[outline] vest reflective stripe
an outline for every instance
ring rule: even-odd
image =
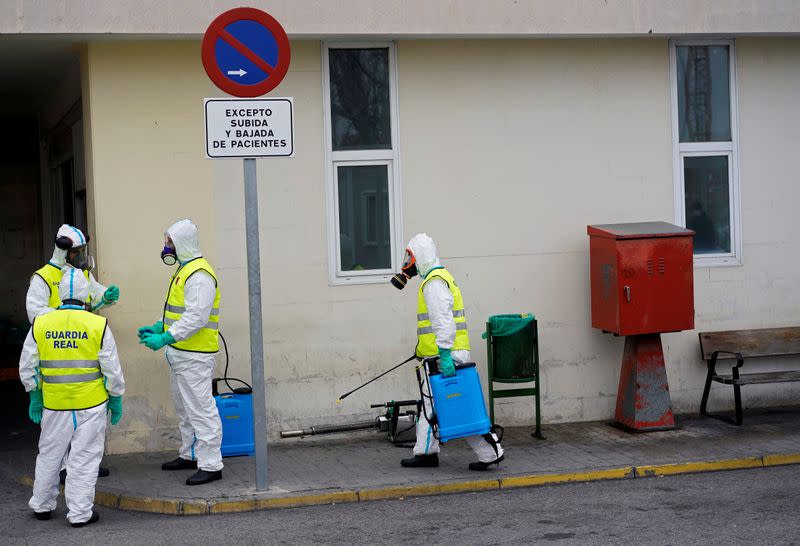
[[[203,258],[197,258],[181,266],[174,274],[168,292],[162,320],[165,332],[170,328],[168,327],[178,321],[186,310],[184,289],[186,281],[193,274],[201,270],[212,276],[216,285],[216,292],[208,322],[196,333],[190,338],[170,345],[174,348],[187,351],[207,353],[217,352],[219,348],[219,306],[221,297],[216,275],[208,261]]]
[[[53,369],[66,368],[99,368],[99,361],[95,360],[65,360],[63,361],[40,361],[40,368],[49,368]]]
[[[83,310],[58,309],[35,319],[32,328],[40,357],[39,370],[42,377],[43,400],[45,408],[52,410],[78,410],[96,406],[106,401],[108,397],[98,357],[100,351],[107,322],[105,318]]]
[[[430,320],[428,311],[423,292],[423,286],[433,278],[440,278],[446,282],[453,297],[453,313],[456,329],[455,339],[452,350],[470,350],[469,340],[463,300],[459,287],[450,273],[444,268],[432,270],[421,284],[418,293],[417,330],[418,339],[416,351],[416,355],[423,358],[438,355],[438,348],[435,335]]]
[[[429,315],[428,313],[424,313],[422,314],[418,314],[417,317],[417,321],[428,321],[429,319]],[[461,310],[457,311],[453,311],[453,314],[452,312],[454,318],[465,317],[465,312],[464,310]]]
[[[419,336],[433,333],[433,329],[432,326],[426,326],[417,329],[417,335]],[[459,330],[467,330],[467,326],[466,323],[456,323],[457,335]],[[438,346],[437,349],[438,352]]]
[[[205,324],[204,328],[218,330],[219,326],[218,322],[212,322],[210,321]],[[168,327],[177,322],[177,319],[165,318],[163,320],[163,324]]]
[[[166,307],[166,311],[173,313],[182,314],[186,310],[184,306],[178,306],[167,304]],[[219,316],[219,309],[212,309],[209,316]]]
[[[35,274],[41,277],[46,283],[50,289],[50,298],[48,304],[49,307],[55,308],[59,307],[62,303],[58,292],[59,286],[62,276],[62,270],[49,263],[44,266],[35,272]],[[88,282],[89,278],[89,271],[83,271],[84,275]],[[86,304],[91,302],[91,295],[88,295]]]
[[[45,383],[55,383],[59,384],[66,383],[83,383],[92,381],[103,377],[101,372],[97,372],[84,374],[58,375],[52,376],[43,376],[42,380]]]

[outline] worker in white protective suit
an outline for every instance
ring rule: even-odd
[[[422,280],[418,295],[417,326],[418,340],[415,355],[421,359],[439,356],[438,369],[444,377],[456,375],[455,364],[470,362],[470,347],[464,305],[460,289],[453,277],[440,263],[434,241],[425,233],[414,235],[407,246],[402,272],[392,278],[392,284],[401,289],[411,277],[419,274]],[[425,380],[423,390],[423,411],[417,422],[416,439],[412,457],[401,461],[402,467],[438,467],[440,445],[426,416],[433,415],[431,404],[430,382]],[[465,438],[478,457],[478,461],[469,464],[469,469],[479,471],[486,470],[492,465],[498,465],[504,458],[504,452],[494,427],[487,434],[471,436]],[[426,365],[425,374],[429,372]]]
[[[26,297],[26,309],[29,321],[33,324],[34,318],[52,311],[61,305],[58,288],[62,275],[62,268],[68,264],[82,271],[89,284],[89,292],[86,302],[88,309],[95,312],[102,308],[113,305],[119,300],[120,292],[118,287],[114,285],[107,287],[98,282],[90,272],[94,267],[94,259],[88,252],[89,237],[76,227],[64,223],[56,233],[54,250],[50,261],[32,275]],[[61,484],[65,483],[66,475],[66,457],[60,473]],[[109,476],[109,470],[101,466],[98,472],[99,477]]]
[[[215,364],[215,354],[219,349],[219,324],[220,292],[215,271],[201,255],[197,226],[186,218],[169,227],[165,233],[165,245],[162,251],[162,261],[168,265],[180,264],[171,281],[161,320],[152,325],[139,328],[140,343],[155,351],[167,346],[165,357],[171,369],[171,390],[178,417],[181,442],[179,458],[162,464],[162,470],[199,469],[185,481],[187,485],[199,485],[221,479],[223,465],[221,453],[222,429],[220,417],[212,392],[212,381]]]
[[[26,297],[26,310],[30,323],[36,317],[49,312],[59,307],[60,303],[58,288],[64,265],[68,263],[74,267],[83,271],[89,283],[89,294],[86,302],[91,306],[90,310],[95,311],[103,307],[112,305],[118,301],[120,293],[118,287],[114,285],[107,287],[99,283],[90,272],[94,265],[93,257],[88,254],[88,237],[78,228],[65,224],[59,228],[56,236],[55,247],[50,261],[32,275]]]
[[[35,318],[23,346],[19,367],[20,380],[30,395],[29,417],[36,423],[40,423],[41,427],[33,490],[29,505],[37,519],[49,520],[57,504],[61,463],[68,451],[65,496],[68,509],[67,520],[76,528],[98,521],[99,516],[93,507],[98,470],[104,451],[107,413],[111,414],[111,425],[117,424],[122,415],[122,396],[124,392],[124,380],[114,338],[106,319],[85,310],[85,303],[89,297],[90,285],[82,271],[66,265],[59,286],[60,305],[56,310]]]

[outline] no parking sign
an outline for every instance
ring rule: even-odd
[[[280,83],[287,73],[290,61],[290,46],[288,38],[282,26],[270,15],[260,10],[252,8],[236,8],[220,14],[209,26],[202,41],[202,61],[206,72],[210,78],[221,90],[238,97],[255,97],[263,95],[275,88]]]

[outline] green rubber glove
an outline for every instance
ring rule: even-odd
[[[115,285],[110,285],[107,289],[104,294],[102,299],[103,299],[105,303],[109,304],[118,301],[120,296],[120,292],[119,288]]]
[[[176,342],[172,335],[168,332],[164,332],[158,334],[152,333],[146,334],[140,339],[140,343],[145,345],[152,350],[156,351],[167,345],[173,344]]]
[[[110,421],[112,425],[116,425],[120,420],[123,414],[122,405],[122,396],[115,396],[109,395],[109,398],[107,407],[108,411],[111,415]]]
[[[38,389],[30,391],[29,418],[38,425],[41,421],[43,412],[43,397],[42,390]]]
[[[453,360],[451,356],[451,349],[439,347],[438,349],[439,353],[439,370],[443,377],[453,377],[456,373],[455,366]]]
[[[138,329],[138,336],[141,340],[145,335],[154,334],[159,334],[163,332],[163,321],[159,321],[151,326],[143,326]]]

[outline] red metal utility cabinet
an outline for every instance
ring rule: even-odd
[[[619,335],[631,335],[680,331],[694,328],[693,283],[693,231],[664,222],[614,224],[587,226],[590,243],[592,326]]]
[[[693,231],[664,222],[588,225],[587,230],[590,237],[590,251],[592,326],[614,334],[626,336],[614,422],[625,428],[634,431],[651,431],[675,428],[660,334],[694,328],[693,281]]]

